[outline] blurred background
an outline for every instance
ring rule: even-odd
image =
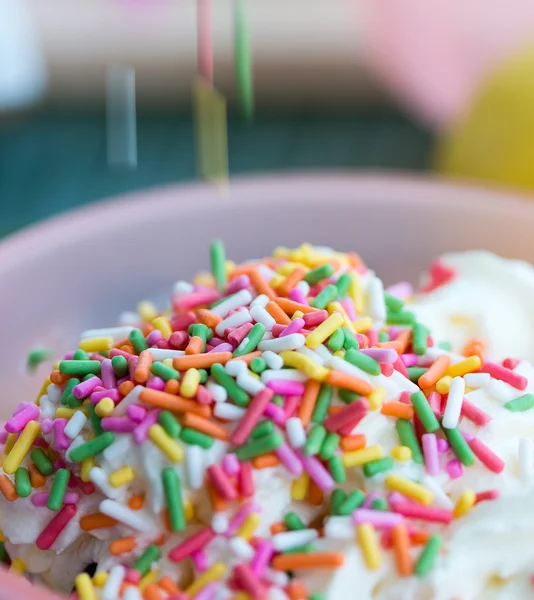
[[[77,0],[0,0],[0,236],[58,212],[128,191],[198,179],[192,88],[199,71],[199,36],[208,35],[213,57],[213,85],[227,102],[227,135],[229,175],[236,175],[306,169],[390,169],[434,174],[530,191],[534,181],[534,2],[519,0],[359,0]],[[254,114],[245,120],[239,110],[239,54],[236,50],[236,12],[238,4],[243,13],[253,85]],[[116,107],[124,121],[116,133],[134,154],[121,166],[110,164],[110,108]],[[121,65],[127,76],[115,91],[109,76],[112,65]],[[199,30],[202,6],[205,20],[203,34]]]

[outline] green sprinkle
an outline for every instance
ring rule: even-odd
[[[235,454],[240,461],[246,461],[248,460],[277,449],[284,443],[284,438],[280,432],[276,431],[268,435],[248,442],[248,443],[236,449]]]
[[[423,392],[419,391],[411,394],[411,400],[415,410],[421,421],[426,431],[431,433],[440,430],[440,425]]]
[[[181,430],[181,426],[174,416],[171,412],[167,410],[163,410],[158,417],[158,421],[165,431],[171,438],[175,439],[179,437]]]
[[[371,504],[371,508],[374,510],[378,510],[385,511],[389,510],[389,506],[387,502],[384,498],[379,497],[374,499]]]
[[[162,362],[153,362],[150,368],[151,373],[159,377],[165,381],[174,380],[180,380],[180,375],[178,371]]]
[[[310,543],[311,544],[307,544],[293,547],[284,551],[283,550],[283,554],[302,553],[310,553],[315,551],[315,549],[314,545]]]
[[[94,431],[97,436],[101,435],[104,431],[101,425],[101,417],[98,416],[95,411],[95,405],[91,403],[89,405],[89,418]]]
[[[380,473],[386,472],[391,470],[394,465],[394,460],[390,457],[385,457],[367,463],[363,465],[363,472],[366,477],[372,477]]]
[[[340,441],[340,437],[337,433],[329,432],[326,436],[321,446],[320,451],[320,455],[322,459],[327,460],[333,457],[339,445]]]
[[[295,512],[288,512],[285,516],[283,521],[286,526],[290,530],[301,530],[306,529],[306,525],[301,519]]]
[[[172,467],[167,467],[162,470],[162,478],[164,491],[168,510],[171,529],[174,533],[185,530],[185,519],[182,499],[181,484],[179,476]]]
[[[333,393],[333,387],[327,384],[323,383],[320,388],[317,399],[316,404],[313,411],[311,419],[313,423],[322,423],[325,419],[332,399]]]
[[[254,113],[254,98],[252,68],[252,62],[250,44],[250,38],[245,0],[238,0],[236,4],[235,21],[235,37],[234,41],[236,82],[237,84],[239,105],[242,116],[247,121],[251,121]]]
[[[84,376],[88,374],[99,375],[101,371],[101,363],[97,360],[62,360],[59,365],[59,369],[62,374],[69,375],[79,375]]]
[[[303,454],[307,456],[311,456],[317,454],[320,450],[326,436],[326,429],[320,424],[315,424],[310,431],[303,449]]]
[[[329,338],[327,342],[327,346],[333,353],[342,349],[345,341],[344,333],[342,328],[338,328]]]
[[[428,333],[426,328],[422,324],[416,323],[413,328],[412,339],[412,344],[413,350],[415,354],[420,356],[425,354],[427,350],[427,337]]]
[[[361,396],[355,392],[345,389],[339,389],[338,391],[338,395],[340,399],[341,400],[346,404],[350,404],[360,398]]]
[[[475,456],[462,434],[458,428],[449,429],[442,428],[455,454],[462,464],[469,466],[473,465],[476,461]]]
[[[412,425],[409,420],[398,418],[395,424],[396,430],[402,445],[407,446],[412,451],[412,460],[418,464],[424,464],[423,456],[418,439],[415,433]]]
[[[447,351],[451,351],[452,349],[452,345],[450,341],[439,341],[437,345],[439,348]]]
[[[53,353],[51,349],[44,347],[33,348],[28,354],[27,359],[27,365],[28,369],[32,372],[36,370],[39,365],[44,362],[51,360],[53,357]]]
[[[417,383],[419,379],[428,369],[423,367],[409,367],[405,370],[407,370],[409,378],[413,383]]]
[[[0,563],[4,564],[8,563],[9,559],[8,553],[7,552],[5,548],[5,544],[4,542],[0,542]]]
[[[342,326],[342,330],[344,334],[344,350],[354,349],[359,350],[359,343],[357,339],[352,332],[346,326]]]
[[[369,374],[376,376],[381,374],[380,363],[371,357],[355,349],[349,349],[345,354],[344,359],[351,364],[359,368]]]
[[[311,306],[318,309],[324,309],[329,304],[337,299],[337,286],[330,284],[325,287],[314,299],[311,303]]]
[[[215,440],[210,436],[191,428],[183,428],[180,433],[180,439],[185,443],[202,447],[202,448],[207,449],[211,448],[213,445]]]
[[[528,393],[523,395],[504,404],[504,407],[508,410],[512,412],[523,412],[528,410],[534,407],[534,394]]]
[[[33,463],[40,473],[45,476],[50,476],[56,471],[52,462],[41,448],[37,448],[31,452],[30,457]]]
[[[84,376],[82,381],[87,381],[93,378],[94,376],[94,375],[90,373]]]
[[[254,351],[262,339],[266,332],[265,326],[260,323],[256,323],[252,328],[248,334],[243,340],[232,354],[233,357],[239,357]]]
[[[71,408],[75,408],[81,405],[81,401],[73,396],[72,391],[73,388],[80,383],[79,379],[73,377],[66,382],[64,390],[62,394],[61,401],[62,404]]]
[[[157,561],[161,558],[161,552],[158,546],[154,544],[146,548],[142,555],[135,561],[132,568],[140,573],[142,578],[149,571],[153,563]]]
[[[329,459],[328,464],[328,469],[332,477],[336,483],[341,483],[345,482],[346,478],[345,468],[344,467],[343,462],[340,456],[334,455]]]
[[[87,360],[89,359],[89,355],[84,350],[80,349],[78,349],[73,355],[73,360]]]
[[[280,394],[275,394],[272,399],[271,402],[276,405],[279,406],[283,406],[284,404],[284,400],[283,396],[279,395]]]
[[[200,323],[197,323],[189,325],[188,332],[191,336],[199,337],[205,342],[210,341],[213,336],[213,332],[207,325]]]
[[[341,505],[346,501],[347,495],[345,491],[341,489],[334,489],[331,496],[331,515],[339,515],[339,509]]]
[[[345,273],[340,276],[335,284],[337,289],[337,295],[339,299],[343,298],[347,295],[351,282],[351,276]]]
[[[404,307],[404,301],[392,295],[387,292],[384,293],[384,298],[387,309],[392,312],[397,313],[401,311]]]
[[[422,577],[428,574],[432,569],[442,544],[442,537],[436,534],[432,534],[427,543],[423,549],[415,565],[414,569],[415,575]]]
[[[324,594],[317,592],[315,593],[314,593],[309,596],[309,600],[326,600],[326,596]]]
[[[129,334],[129,339],[136,353],[139,354],[144,350],[148,349],[148,345],[144,336],[141,330],[135,327]]]
[[[365,500],[365,494],[361,490],[357,489],[348,495],[344,501],[339,507],[338,511],[340,515],[347,516],[351,514],[352,512],[363,504]]]
[[[128,365],[128,361],[124,356],[120,355],[116,355],[111,359],[112,363],[112,367],[116,377],[120,378],[125,377],[129,370]]]
[[[389,341],[389,334],[385,331],[380,331],[378,337],[378,339],[379,343],[383,343]]]
[[[62,468],[56,472],[48,500],[47,507],[49,510],[58,511],[61,509],[69,481],[70,477],[70,470]]]
[[[205,369],[198,369],[198,373],[200,377],[200,382],[201,384],[205,384],[208,380],[208,371]]]
[[[312,286],[321,281],[330,277],[334,274],[334,269],[332,265],[328,264],[324,264],[308,272],[304,278],[305,282]],[[349,282],[347,285],[347,290],[350,283],[350,276],[349,278]]]
[[[416,318],[415,314],[409,311],[394,312],[388,311],[387,314],[387,323],[390,325],[405,325],[407,326],[415,324]]]
[[[220,240],[215,240],[210,244],[210,249],[211,271],[215,280],[218,290],[222,293],[225,289],[227,284],[226,267],[226,261],[225,248],[223,242]]]
[[[15,485],[18,496],[24,498],[30,496],[32,489],[28,471],[23,467],[19,467],[15,473]]]
[[[217,363],[211,366],[211,374],[216,383],[217,383],[226,389],[228,395],[234,402],[237,406],[244,408],[248,406],[250,400],[248,394],[241,388],[240,388],[232,377],[226,373],[223,365]]]
[[[267,364],[265,360],[261,357],[257,357],[252,360],[250,364],[250,368],[253,372],[257,374],[261,374],[267,368]]]
[[[70,460],[75,463],[79,463],[88,458],[94,457],[102,452],[106,448],[112,444],[115,440],[115,436],[114,432],[108,431],[99,435],[93,439],[77,447],[70,452]]]
[[[255,439],[263,437],[263,436],[271,434],[275,429],[273,421],[269,420],[265,420],[255,426],[250,435],[251,439]]]

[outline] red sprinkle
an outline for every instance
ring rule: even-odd
[[[170,551],[168,555],[169,559],[174,562],[178,562],[189,556],[194,552],[201,549],[214,539],[216,534],[211,527],[206,527],[188,538],[183,542],[179,544]]]
[[[431,522],[450,523],[453,518],[453,514],[451,510],[441,508],[424,506],[422,505],[410,502],[395,502],[391,505],[394,511],[406,517],[419,519]]]
[[[49,550],[57,538],[76,514],[77,510],[77,506],[74,504],[65,504],[59,512],[55,515],[36,540],[36,546],[41,550]]]
[[[473,438],[467,442],[475,455],[487,468],[493,472],[498,473],[502,472],[505,466],[505,463],[485,445],[482,441],[477,438]]]
[[[489,373],[493,378],[501,380],[522,391],[526,389],[528,382],[527,378],[518,374],[513,371],[495,363],[485,362],[479,371],[482,372]]]

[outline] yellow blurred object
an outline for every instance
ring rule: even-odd
[[[466,114],[445,132],[438,144],[436,167],[444,174],[488,181],[520,188],[534,189],[534,45],[521,50],[491,73]]]

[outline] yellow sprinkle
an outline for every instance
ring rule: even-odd
[[[214,287],[214,279],[211,273],[205,272],[200,272],[195,276],[193,280],[193,284],[196,285],[210,287]]]
[[[7,456],[12,449],[17,439],[17,434],[13,433],[9,433],[11,434],[8,434],[6,442],[4,448],[4,455]]]
[[[14,474],[18,467],[19,467],[31,448],[32,445],[40,433],[40,425],[35,421],[30,421],[19,436],[12,449],[5,459],[3,466],[4,472],[7,474]]]
[[[215,563],[203,573],[185,590],[185,593],[191,597],[193,597],[197,594],[209,583],[220,580],[226,572],[226,566],[222,563]]]
[[[97,596],[93,584],[93,582],[90,577],[87,573],[82,573],[77,575],[75,579],[76,590],[77,590],[80,600],[97,600]]]
[[[228,260],[226,261],[225,262],[225,271],[227,276],[231,274],[232,272],[236,267],[236,263],[233,261]]]
[[[334,356],[341,357],[342,359],[345,355],[345,351],[341,350],[336,350],[338,351],[334,352]]]
[[[452,377],[448,376],[443,376],[436,384],[436,391],[441,394],[447,394],[449,391],[450,386],[452,381]]]
[[[253,537],[255,531],[261,522],[260,516],[256,513],[251,513],[245,520],[243,524],[236,535],[248,541]]]
[[[53,362],[52,369],[55,370],[59,370],[60,361],[59,360],[54,363]]]
[[[297,369],[307,375],[309,378],[323,381],[326,377],[329,371],[312,359],[298,352],[292,351],[281,351],[280,356],[284,362],[284,366],[292,367]]]
[[[363,333],[373,328],[373,321],[371,317],[363,317],[359,319],[352,322],[356,333]]]
[[[150,426],[149,433],[149,437],[171,461],[177,463],[183,461],[184,453],[182,447],[166,433],[164,429],[158,424]]]
[[[249,376],[257,380],[261,380],[260,375],[257,374],[252,371],[248,370],[247,372]]]
[[[251,599],[250,595],[245,592],[237,592],[233,594],[232,599],[235,600],[251,600]]]
[[[51,386],[51,382],[50,377],[47,377],[44,382],[37,396],[36,400],[36,404],[40,406],[40,398],[47,393],[47,389],[50,384]]]
[[[9,571],[18,575],[22,575],[25,571],[26,570],[26,566],[25,562],[21,559],[19,558],[14,558],[16,559],[13,559]]]
[[[148,585],[153,584],[159,579],[160,573],[158,570],[154,570],[148,572],[140,581],[138,585],[139,591],[143,592]]]
[[[0,532],[0,542],[2,542],[2,543],[6,541],[7,541],[7,539],[3,533],[4,532]]]
[[[470,490],[465,490],[460,496],[453,510],[453,516],[456,518],[463,516],[469,512],[474,505],[476,501],[476,495],[474,491]]]
[[[172,328],[169,319],[160,315],[159,317],[153,319],[151,323],[157,331],[158,329],[164,338],[169,338],[172,334]]]
[[[369,404],[371,410],[378,410],[382,405],[386,397],[387,393],[386,389],[382,387],[376,387],[371,393],[368,397]]]
[[[279,288],[285,281],[285,277],[281,275],[276,274],[271,278],[269,282],[270,286],[274,288],[275,289]]]
[[[392,448],[390,452],[392,457],[396,460],[404,462],[410,460],[412,456],[412,452],[410,448],[406,446],[397,446]]]
[[[381,445],[374,445],[367,448],[360,449],[344,453],[342,456],[342,460],[345,467],[351,467],[365,464],[371,461],[377,460],[383,457],[384,455],[383,449]]]
[[[184,516],[186,521],[191,521],[194,517],[194,507],[191,498],[187,498],[184,503]]]
[[[476,355],[473,355],[458,363],[449,366],[447,371],[447,375],[453,378],[457,376],[462,376],[468,373],[470,373],[479,369],[482,363],[480,357]]]
[[[348,328],[353,334],[357,332],[356,331],[351,320],[343,307],[339,302],[335,301],[330,303],[327,307],[327,311],[331,314],[335,312],[339,312],[343,317],[344,322],[344,326]]]
[[[89,353],[93,352],[97,352],[108,351],[113,347],[113,337],[96,337],[83,340],[79,341],[79,349]]]
[[[139,303],[137,309],[140,316],[145,322],[149,323],[153,321],[158,315],[158,311],[153,303],[149,301],[143,301]]]
[[[171,358],[169,358],[164,360],[163,359],[162,363],[169,367],[173,368],[173,359]]]
[[[89,471],[96,465],[94,457],[90,457],[82,461],[81,466],[81,477],[82,481],[86,482],[90,482]]]
[[[297,479],[293,480],[291,488],[291,498],[296,501],[301,501],[305,499],[307,495],[309,484],[309,475],[305,470]]]
[[[129,466],[125,466],[109,474],[108,479],[110,484],[114,487],[119,487],[128,483],[132,481],[135,477],[135,471]]]
[[[423,486],[412,481],[394,474],[386,475],[385,484],[390,490],[397,491],[425,505],[430,505],[435,495],[429,490]]]
[[[107,581],[108,577],[108,573],[104,571],[100,571],[95,573],[93,577],[93,584],[97,587],[103,587]]]
[[[360,278],[359,274],[355,272],[351,272],[351,281],[348,290],[348,294],[352,300],[356,311],[360,315],[363,311],[363,297]]]
[[[276,272],[281,275],[286,276],[290,275],[296,268],[300,267],[299,263],[289,261],[279,265],[276,269]]]
[[[180,388],[180,393],[183,397],[188,398],[192,398],[196,396],[200,382],[200,372],[194,368],[189,368],[186,372],[182,380]]]
[[[364,559],[366,565],[368,569],[373,570],[379,568],[381,564],[381,554],[374,527],[370,524],[361,524],[357,526],[357,535]]]
[[[328,317],[325,321],[318,325],[314,331],[307,336],[306,341],[306,346],[312,349],[317,347],[340,327],[343,325],[343,319],[342,315],[338,313],[334,313]]]
[[[291,320],[293,320],[297,318],[301,318],[305,315],[304,314],[302,311],[298,310],[297,309],[291,318]]]
[[[113,414],[115,408],[115,404],[113,400],[109,397],[105,397],[96,404],[95,409],[95,413],[100,417],[107,417]]]
[[[69,419],[78,411],[75,409],[64,406],[61,406],[56,409],[56,413],[55,414],[56,418],[64,418]]]

